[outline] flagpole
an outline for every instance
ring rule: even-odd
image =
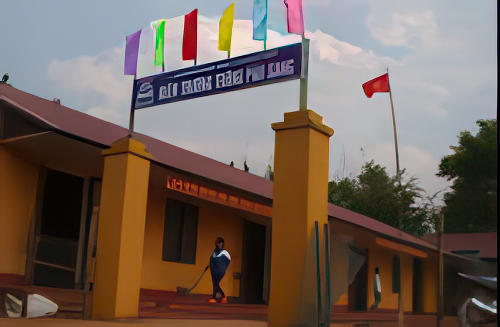
[[[437,218],[437,229],[438,263],[438,277],[437,308],[437,326],[439,327],[443,326],[443,277],[444,273],[443,260],[443,241],[442,237],[444,232],[444,217],[442,213],[440,213]]]
[[[392,114],[393,125],[394,133],[395,146],[396,162],[397,176],[399,182],[400,180],[400,168],[399,163],[398,144],[397,139],[396,124],[394,110],[392,95],[392,92],[390,86],[389,79],[389,75],[388,66],[387,68],[387,75],[389,87],[390,98]]]
[[[269,1],[265,0],[266,16],[266,27],[265,34],[263,42],[264,42],[264,51],[266,50],[266,46],[267,34],[267,8],[268,2]]]
[[[308,70],[309,48],[309,40],[305,38],[303,31],[302,36],[302,61],[300,81],[299,102],[299,110],[307,110],[307,97],[308,75]]]
[[[131,136],[134,128],[135,108],[135,102],[136,84],[136,77],[134,74],[133,88],[132,92],[131,105],[130,111],[129,126],[129,136]]]

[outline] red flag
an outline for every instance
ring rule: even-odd
[[[390,92],[388,73],[386,73],[367,82],[362,85],[364,91],[367,97],[370,98],[372,97],[373,93],[382,92]]]
[[[182,51],[182,60],[189,60],[193,59],[196,60],[197,56],[197,21],[198,9],[194,9],[191,13],[185,15],[184,29]]]

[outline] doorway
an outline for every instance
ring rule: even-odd
[[[348,311],[367,311],[367,302],[368,298],[367,296],[368,274],[368,252],[366,249],[364,252],[365,259],[362,266],[359,270],[351,283],[348,287]]]
[[[245,219],[243,226],[243,243],[242,264],[242,268],[240,286],[240,301],[243,303],[260,304],[264,304],[264,280],[265,260],[266,238],[266,226],[264,225],[258,224]]]
[[[415,257],[413,257],[413,271],[412,294],[412,308],[414,313],[423,313],[424,309],[423,308],[423,282],[422,263],[422,259]]]
[[[31,280],[33,285],[70,289],[74,289],[77,267],[84,188],[84,178],[54,170],[47,169],[41,202],[41,209],[36,223],[34,251]]]

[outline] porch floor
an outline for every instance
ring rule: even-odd
[[[139,317],[134,319],[117,319],[113,321],[93,320],[81,320],[85,316],[90,317],[90,312],[84,313],[88,298],[88,292],[40,287],[15,285],[11,287],[41,294],[50,298],[59,304],[59,311],[55,317],[36,319],[14,319],[0,318],[0,326],[36,326],[45,327],[52,326],[56,320],[58,326],[64,326],[68,324],[72,326],[114,326],[118,321],[126,325],[134,325],[138,324],[149,327],[164,325],[169,326],[219,326],[260,327],[267,326],[268,309],[267,305],[237,303],[239,299],[229,297],[227,304],[209,304],[210,295],[202,294],[196,294],[180,295],[174,292],[141,289],[140,296]],[[349,312],[336,310],[335,307],[330,317],[330,327],[398,327],[398,313],[394,310],[382,310],[363,312]],[[436,316],[432,314],[420,314],[404,313],[404,327],[411,327],[424,326],[429,327],[436,326]],[[457,327],[456,317],[444,317],[444,327]]]
[[[228,297],[228,304],[209,304],[210,295],[198,294],[179,295],[175,292],[141,289],[139,314],[140,318],[186,319],[209,320],[247,320],[267,322],[268,306],[266,305],[236,303],[238,299]],[[330,316],[330,327],[388,327],[398,327],[398,312],[394,310],[382,310],[363,312],[339,312],[335,309]],[[423,326],[430,327],[437,326],[435,314],[420,314],[404,313],[404,327],[411,327]],[[444,326],[449,327],[456,326],[456,317],[446,317]]]

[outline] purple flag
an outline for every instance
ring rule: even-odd
[[[287,8],[287,19],[288,33],[292,33],[302,35],[304,31],[304,24],[302,6],[302,0],[284,0],[284,3]]]
[[[139,48],[140,38],[142,29],[126,37],[125,57],[124,70],[124,75],[136,75],[137,69],[137,64]]]

